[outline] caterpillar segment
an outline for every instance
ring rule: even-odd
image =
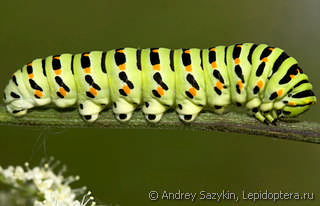
[[[248,98],[249,100],[247,104],[247,108],[251,109],[255,116],[257,118],[261,121],[266,122],[275,122],[277,116],[274,110],[265,111],[257,111],[257,107],[262,103],[261,98],[262,98],[267,84],[272,75],[273,71],[276,71],[282,62],[283,58],[287,56],[281,49],[277,48],[270,47],[264,44],[258,45],[252,45],[250,54],[247,59],[252,63],[252,70],[250,75],[249,84],[247,88],[248,94]],[[265,114],[263,116],[262,112]]]
[[[204,77],[204,73],[202,63],[202,50],[193,48],[191,49],[181,49],[175,50],[174,57],[175,76],[176,86],[176,110],[181,120],[186,122],[190,122],[194,120],[198,114],[206,104],[205,81]]]
[[[246,43],[244,44],[238,44],[232,45],[228,47],[225,55],[226,59],[227,71],[229,76],[230,82],[230,89],[231,101],[238,106],[242,106],[247,100],[247,93],[246,88],[249,80],[249,76],[251,72],[251,64],[247,58],[250,52],[250,48],[252,47],[253,43]]]
[[[92,52],[86,52],[79,54],[74,55],[73,66],[71,70],[72,75],[69,76],[74,78],[76,84],[75,91],[78,95],[76,101],[78,105],[80,115],[87,121],[92,122],[98,118],[99,112],[103,110],[106,106],[110,104],[110,86],[107,74],[105,62],[106,52],[94,51]]]
[[[77,105],[81,116],[88,122],[94,122],[98,117],[100,112],[106,108],[112,108],[116,118],[120,121],[124,122],[129,120],[136,109],[141,108],[147,120],[153,123],[160,121],[164,113],[169,109],[175,108],[180,119],[185,122],[192,122],[203,108],[222,114],[230,104],[246,107],[252,115],[261,122],[274,124],[279,118],[296,116],[308,110],[311,105],[316,103],[316,98],[312,90],[312,85],[294,58],[287,55],[283,50],[263,44],[244,43],[228,46],[218,46],[207,49],[181,49],[151,48],[145,49],[123,48],[112,50],[106,52],[100,51],[85,52],[80,54],[65,54],[50,56],[44,59],[36,59],[29,63],[13,74],[4,91],[4,101],[9,112],[15,116],[21,116],[27,113],[28,109],[52,103],[58,107],[64,108]]]
[[[230,91],[230,84],[225,55],[227,47],[223,46],[214,47],[207,49],[209,50],[204,49],[202,54],[203,62],[202,60],[204,71],[204,75],[206,88],[207,106],[210,109],[214,112],[218,114],[222,114],[225,110],[228,105],[231,104]]]
[[[119,48],[121,49],[112,50],[107,52],[106,63],[107,72],[109,81],[109,85],[111,97],[112,107],[114,113],[117,119],[122,122],[128,121],[131,117],[133,112],[142,102],[142,90],[141,92],[142,84],[141,71],[140,50],[132,48]]]
[[[162,117],[164,112],[175,105],[175,75],[173,61],[174,50],[163,48],[152,48],[148,49],[143,49],[141,52],[142,81],[143,104],[142,110],[147,120],[154,123],[159,121]]]
[[[77,102],[78,94],[76,89],[76,82],[73,76],[72,63],[73,65],[73,55],[69,54],[64,54],[60,55],[50,56],[43,60],[44,64],[43,63],[44,70],[46,73],[46,78],[47,82],[49,89],[46,93],[48,93],[50,98],[48,99],[54,104],[58,107],[63,108],[69,107],[73,105]]]

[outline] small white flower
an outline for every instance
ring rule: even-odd
[[[7,169],[3,170],[3,172],[2,173],[5,179],[13,179],[14,178],[13,173],[14,167],[13,166],[9,166]]]
[[[40,192],[43,192],[50,189],[54,183],[54,180],[50,179],[42,180],[37,179],[35,180],[34,181],[35,185],[36,185]]]
[[[75,199],[85,191],[85,187],[77,189],[71,189],[70,184],[74,182],[79,180],[79,176],[70,176],[65,178],[61,175],[66,171],[64,166],[57,174],[52,170],[59,165],[59,162],[53,162],[53,159],[51,158],[48,163],[42,165],[34,168],[30,169],[28,163],[25,164],[26,170],[25,170],[20,166],[15,167],[11,166],[5,169],[0,166],[0,184],[1,181],[7,185],[12,187],[16,197],[20,195],[22,200],[26,193],[29,195],[29,201],[32,201],[34,206],[91,206],[96,205],[90,192],[84,195],[81,202]],[[20,194],[23,193],[24,196]],[[18,199],[18,197],[14,199]],[[1,201],[1,205],[3,204]]]
[[[32,169],[31,172],[31,176],[33,180],[40,180],[42,179],[44,175],[40,168],[38,167],[36,167]]]
[[[25,181],[25,174],[23,168],[21,166],[17,166],[15,169],[14,174],[15,178],[22,181]]]

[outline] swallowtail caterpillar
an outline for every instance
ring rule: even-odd
[[[34,60],[14,73],[4,91],[4,101],[9,112],[15,116],[20,116],[26,114],[28,109],[52,103],[61,108],[70,107],[77,104],[81,115],[85,121],[94,122],[102,110],[111,106],[116,117],[120,121],[128,121],[136,109],[141,107],[146,119],[150,122],[158,122],[169,108],[175,108],[181,120],[185,122],[192,122],[203,108],[222,114],[228,105],[233,104],[246,107],[255,118],[264,123],[272,123],[284,116],[289,117],[297,116],[307,110],[311,105],[316,103],[316,98],[312,90],[312,86],[294,58],[289,56],[281,49],[263,44],[244,43],[227,46],[219,46],[206,49],[199,49],[195,48],[187,49],[150,48],[144,49],[124,48],[107,51],[95,51],[78,54],[62,54]]]

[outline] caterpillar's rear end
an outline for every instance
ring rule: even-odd
[[[50,103],[51,101],[48,82],[45,76],[45,70],[40,70],[43,64],[45,64],[43,60],[37,59],[27,65],[18,70],[13,74],[11,79],[7,85],[4,91],[4,101],[7,105],[7,110],[15,116],[21,116],[27,113],[27,110],[32,108],[36,106],[40,106],[45,105]]]
[[[4,99],[8,111],[15,116],[21,116],[27,113],[28,109],[52,103],[58,107],[64,108],[77,105],[80,113],[84,120],[92,122],[96,120],[103,109],[111,107],[118,121],[128,121],[136,109],[141,107],[148,121],[153,122],[158,122],[169,108],[175,108],[181,120],[187,122],[193,121],[203,108],[207,108],[219,114],[223,113],[228,105],[233,104],[240,106],[246,106],[259,121],[267,123],[273,123],[283,116],[291,117],[299,115],[309,109],[310,105],[316,103],[316,98],[312,90],[312,86],[295,59],[287,55],[283,50],[263,44],[244,43],[227,46],[219,46],[206,49],[178,49],[154,48],[146,49],[122,48],[106,52],[96,51],[73,55],[69,54],[50,56],[44,59],[36,59],[14,73],[4,92]]]

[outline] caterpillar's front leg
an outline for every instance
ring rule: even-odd
[[[260,107],[261,105],[261,101],[259,98],[255,98],[253,99],[247,103],[246,107],[251,110],[252,115],[258,120],[263,123],[268,124],[270,123],[275,124],[276,120],[277,120],[277,116],[274,112],[273,110],[263,111],[262,111]]]

